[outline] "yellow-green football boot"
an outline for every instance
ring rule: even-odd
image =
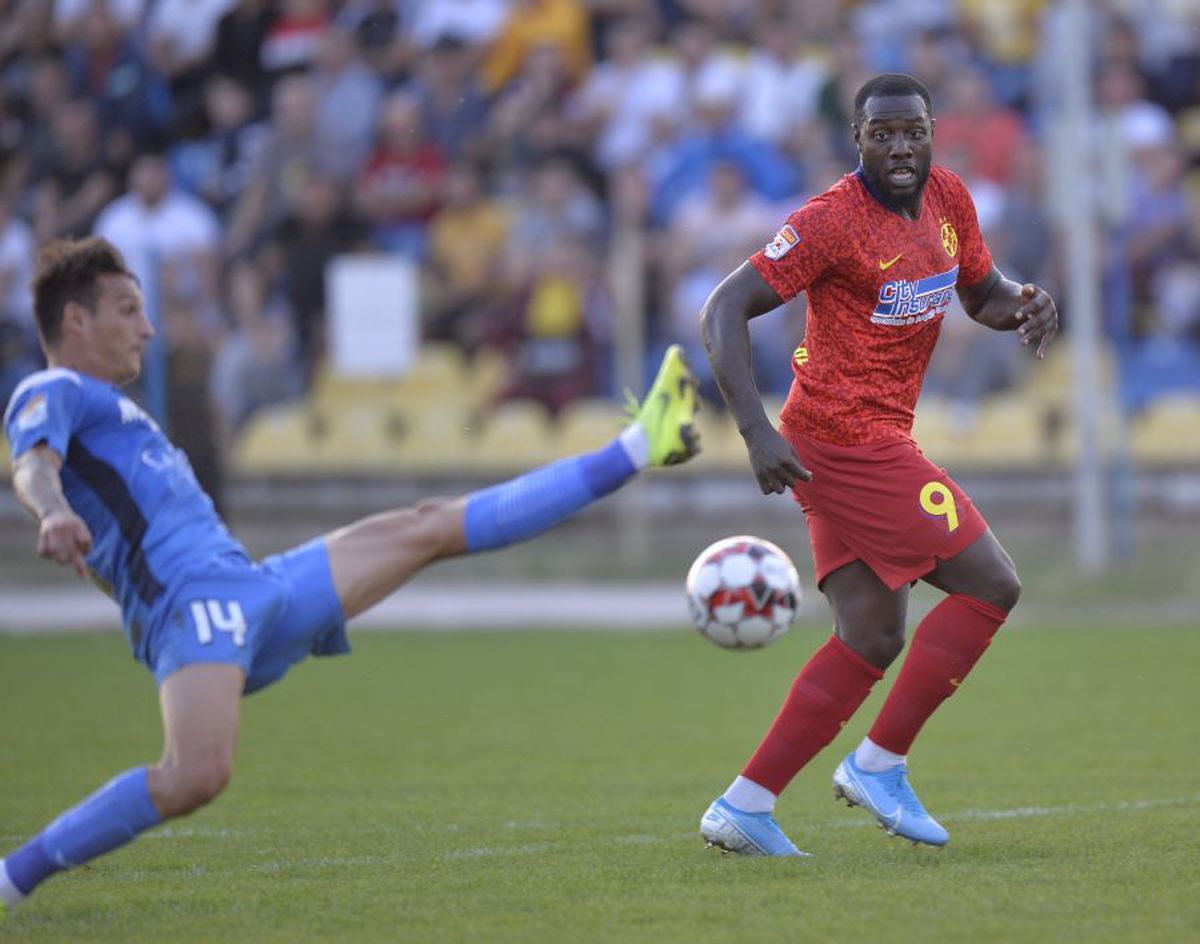
[[[700,452],[699,434],[695,421],[698,405],[698,383],[688,364],[681,346],[676,344],[667,349],[653,384],[640,405],[632,395],[627,394],[629,402],[628,411],[632,420],[640,423],[646,435],[650,451],[649,466],[671,466],[687,461]]]

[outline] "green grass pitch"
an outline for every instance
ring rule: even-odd
[[[705,850],[696,832],[699,815],[749,754],[797,669],[825,632],[801,629],[762,653],[723,653],[689,632],[646,634],[511,633],[359,635],[353,657],[305,663],[281,684],[247,700],[234,783],[212,808],[167,826],[91,866],[53,879],[0,929],[0,941],[675,942],[775,941],[1160,942],[1200,940],[1199,632],[1195,629],[1087,629],[1006,630],[960,693],[933,721],[911,756],[914,784],[953,835],[946,850],[916,849],[871,827],[866,814],[834,804],[828,779],[839,757],[861,737],[882,700],[883,685],[834,745],[801,774],[780,805],[779,821],[812,861],[745,860]],[[157,756],[159,737],[153,684],[113,637],[0,638],[0,848],[9,848],[115,772]]]

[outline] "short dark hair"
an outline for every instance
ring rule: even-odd
[[[136,279],[118,249],[107,240],[99,237],[91,237],[79,240],[63,239],[53,241],[42,248],[37,256],[36,273],[32,284],[36,320],[43,344],[49,346],[60,339],[64,309],[67,303],[74,302],[88,308],[94,307],[97,297],[99,277],[106,274],[124,275]]]
[[[854,123],[859,124],[864,116],[866,103],[871,97],[919,95],[922,99],[932,116],[932,103],[929,91],[919,80],[910,75],[898,73],[884,73],[876,76],[867,81],[857,92],[854,102]]]

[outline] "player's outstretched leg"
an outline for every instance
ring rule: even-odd
[[[59,872],[90,861],[124,845],[167,818],[187,814],[214,798],[227,783],[237,734],[244,674],[234,665],[194,664],[167,678],[160,691],[165,737],[164,757],[157,765],[127,770],[49,824],[43,831],[0,861],[0,913],[26,898],[44,881]]]
[[[630,425],[607,445],[591,453],[567,457],[500,484],[458,498],[429,500],[412,507],[378,514],[328,535],[325,540],[334,584],[345,618],[350,618],[379,602],[434,560],[496,549],[529,539],[547,531],[617,489],[646,468],[682,463],[699,452],[699,440],[696,428],[697,383],[678,345],[667,350],[654,383],[643,402],[635,407]]]
[[[643,468],[684,463],[700,450],[694,421],[697,408],[697,384],[679,345],[672,345],[666,352],[653,385],[640,405],[631,404],[631,424],[611,444],[595,452],[566,458],[512,480],[468,496],[465,512],[465,535],[468,552],[496,549],[540,534],[623,485]]]

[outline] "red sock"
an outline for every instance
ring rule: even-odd
[[[875,682],[884,676],[882,671],[870,665],[838,638],[834,636],[810,658],[798,675],[783,706],[764,739],[741,774],[778,795],[801,769],[834,738],[866,698]]]
[[[918,627],[900,673],[868,735],[875,744],[896,754],[905,755],[924,724],[944,700],[954,693],[983,653],[1008,615],[1006,611],[967,595],[952,594],[932,609]]]

